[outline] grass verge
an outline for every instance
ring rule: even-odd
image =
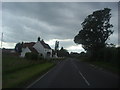
[[[10,54],[3,53],[2,56],[2,86],[3,90],[5,88],[23,88],[30,84],[32,82],[39,77],[47,71],[52,67],[56,64],[52,62],[48,62],[47,60],[27,60],[23,58],[19,58],[18,56],[14,56]]]
[[[35,65],[42,63],[42,62],[46,60],[27,60],[23,58],[20,58],[16,56],[6,55],[8,54],[3,54],[2,59],[2,65],[3,73],[8,73],[17,71],[21,69],[29,67]]]
[[[102,68],[117,74],[119,73],[119,66],[116,64],[108,62],[96,61],[92,61],[94,62],[89,62],[94,65]]]
[[[51,68],[52,67],[54,66],[54,63],[47,62],[45,63],[44,63],[32,66],[28,68],[25,68],[15,72],[9,73],[5,75],[3,75],[3,88],[21,88],[22,87],[23,88],[26,84],[27,86],[28,80],[30,82],[34,78],[41,75]]]
[[[120,67],[117,63],[108,62],[102,61],[90,61],[89,58],[88,58],[84,57],[86,58],[81,58],[78,60],[92,64],[98,67],[98,68],[102,68],[111,72],[115,73],[116,74],[120,73],[119,69]]]

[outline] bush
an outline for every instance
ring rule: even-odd
[[[40,55],[38,55],[38,60],[44,60],[44,58],[42,54]]]
[[[35,60],[39,59],[38,58],[38,54],[30,52],[28,53],[26,53],[25,56],[26,59]]]
[[[30,53],[26,53],[25,56],[26,59],[30,59],[31,57],[30,58]]]
[[[100,52],[97,52],[97,60],[102,61],[108,62],[117,63],[118,62],[118,58],[116,57],[118,57],[118,53],[117,48],[113,47],[107,47],[105,48],[104,48],[98,51]]]

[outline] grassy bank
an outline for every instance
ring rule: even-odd
[[[34,60],[27,60],[23,58],[19,58],[18,56],[12,56],[9,54],[3,54],[2,59],[2,63],[3,73],[12,72],[14,72],[20,69],[28,67],[39,64],[45,61],[42,60],[38,61]]]
[[[27,80],[28,80],[35,77],[39,75],[41,75],[46,71],[53,66],[53,63],[42,63],[44,64],[39,64],[34,66],[28,67],[30,68],[25,68],[15,72],[6,74],[7,75],[3,75],[3,88],[9,88],[18,87],[23,85],[24,87],[25,81],[27,84]]]
[[[118,63],[107,62],[98,60],[94,61],[90,61],[89,58],[85,57],[79,58],[80,61],[86,62],[92,64],[96,66],[104,69],[112,72],[118,74],[120,71],[119,72],[120,65],[119,67]]]
[[[103,67],[102,68],[110,71],[117,74],[119,73],[119,68],[118,64],[116,64],[109,62],[97,61],[93,61],[95,62],[90,62],[90,63],[99,67]]]
[[[40,60],[42,61],[28,60],[26,60],[18,57],[14,57],[9,55],[3,55],[2,61],[4,62],[2,63],[3,69],[3,79],[2,77],[3,81],[2,79],[3,88],[17,88],[17,87],[19,88],[24,87],[29,84],[31,84],[29,83],[35,80],[35,79],[47,71],[52,67],[55,65],[55,64],[51,62],[44,61]]]

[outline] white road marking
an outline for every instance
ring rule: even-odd
[[[85,81],[88,86],[90,85],[90,84],[80,71],[79,72],[79,73]]]
[[[92,64],[89,65],[100,70],[103,70],[103,68],[98,67]]]
[[[92,64],[89,65],[93,67],[95,68],[99,68],[98,67]]]
[[[86,78],[85,78],[76,65],[72,62],[72,63],[78,71],[79,73],[85,81],[88,86],[90,86],[90,84]]]
[[[95,67],[93,64],[90,64],[90,66]]]
[[[74,67],[78,70],[79,70],[77,66],[71,61]]]
[[[38,79],[31,84],[27,87],[25,88],[30,88],[32,86],[45,76],[49,71],[43,75]]]

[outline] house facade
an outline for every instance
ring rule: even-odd
[[[42,40],[41,41],[39,37],[38,36],[38,41],[36,42],[24,43],[22,47],[21,57],[25,57],[25,55],[27,52],[31,52],[36,53],[44,57],[45,58],[51,58],[52,56],[52,51],[51,47]]]

